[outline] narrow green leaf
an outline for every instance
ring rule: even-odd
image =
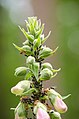
[[[41,39],[39,38],[37,39],[35,39],[33,43],[34,47],[33,45],[34,52],[41,44]]]
[[[24,28],[22,28],[19,26],[20,29],[28,40],[31,42],[35,41],[34,40],[34,36],[27,33]]]
[[[58,69],[52,69],[52,72],[56,73],[54,72],[58,72],[62,69],[60,68]]]
[[[36,32],[36,37],[34,38],[38,38],[42,33],[44,29],[44,24],[41,25],[43,26],[39,29],[40,30]]]
[[[13,43],[13,46],[21,52],[22,52],[22,48]]]
[[[25,76],[25,77],[26,80],[30,79],[32,75],[33,75],[31,71],[28,71]]]
[[[35,63],[37,62],[33,63],[31,69],[36,79],[38,80],[39,68],[39,63]]]
[[[20,102],[16,108],[15,109],[15,114],[18,114],[19,117],[25,117],[26,116],[26,112],[25,105],[24,104]]]
[[[33,92],[37,92],[38,91],[34,88],[32,88],[27,91],[21,94],[23,95],[20,96],[28,96],[32,94]]]
[[[63,100],[71,96],[71,94],[66,95],[68,96],[62,96],[62,98]]]
[[[43,44],[49,37],[51,33],[51,30],[46,37],[41,41],[42,43]]]

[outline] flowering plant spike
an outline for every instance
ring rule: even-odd
[[[50,31],[46,37],[45,37],[43,33],[44,28],[44,24],[42,24],[40,19],[38,20],[37,21],[37,17],[28,17],[28,19],[26,22],[25,20],[27,31],[19,26],[20,29],[24,35],[26,39],[26,40],[21,47],[14,44],[13,44],[18,51],[19,49],[20,54],[23,54],[25,57],[26,62],[25,66],[19,67],[15,69],[15,73],[14,74],[17,78],[17,76],[21,77],[22,76],[24,77],[22,81],[19,81],[16,85],[11,88],[11,92],[17,96],[21,97],[20,98],[19,104],[15,107],[17,108],[12,108],[14,111],[15,115],[15,119],[61,119],[61,117],[60,113],[65,113],[67,110],[68,109],[66,104],[65,104],[63,100],[68,97],[71,95],[69,95],[64,97],[62,96],[52,88],[50,88],[44,89],[42,84],[43,82],[44,81],[53,79],[57,74],[60,70],[61,69],[54,69],[51,64],[47,62],[43,62],[45,58],[46,58],[51,55],[52,55],[56,52],[57,48],[54,50],[51,49],[43,44],[47,39],[50,35],[51,32]],[[51,106],[50,106],[48,102],[49,102],[50,100]]]

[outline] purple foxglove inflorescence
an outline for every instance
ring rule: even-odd
[[[17,96],[21,97],[20,98],[19,103],[16,107],[17,108],[12,108],[14,111],[15,115],[15,119],[61,119],[61,117],[60,113],[65,113],[67,110],[68,109],[66,104],[64,103],[63,99],[64,99],[70,96],[71,95],[69,95],[65,97],[62,96],[57,92],[53,89],[51,88],[44,89],[43,86],[43,82],[49,80],[53,80],[53,78],[57,75],[60,70],[60,68],[58,69],[54,69],[52,65],[50,63],[46,62],[44,62],[45,58],[46,58],[49,56],[54,55],[54,54],[58,48],[58,47],[54,50],[53,50],[48,47],[44,45],[44,43],[48,38],[49,37],[51,32],[50,31],[46,37],[45,36],[43,32],[44,30],[44,24],[42,24],[40,18],[38,21],[37,17],[28,17],[28,20],[25,20],[26,28],[27,30],[24,29],[19,26],[19,27],[21,31],[25,37],[25,41],[24,41],[22,46],[18,46],[13,43],[14,47],[20,52],[20,54],[24,56],[25,58],[26,63],[25,66],[19,66],[19,67],[15,69],[15,71],[14,75],[20,77],[22,77],[22,82],[20,79],[16,85],[11,88],[11,92]],[[51,105],[49,104],[51,103]],[[49,102],[50,100],[50,103]]]

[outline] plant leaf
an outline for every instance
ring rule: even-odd
[[[33,92],[37,92],[38,91],[34,88],[32,88],[27,91],[21,94],[23,95],[20,96],[28,96],[32,94]]]
[[[39,67],[39,63],[35,63],[37,62],[33,63],[31,69],[36,79],[38,80]]]
[[[22,28],[19,26],[20,29],[28,40],[32,42],[34,41],[34,36],[27,33],[24,28]]]
[[[48,39],[51,33],[51,30],[46,37],[42,40],[42,44]]]

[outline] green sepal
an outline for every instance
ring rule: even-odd
[[[23,42],[23,45],[29,45],[30,46],[29,40],[25,40],[27,41]]]
[[[62,100],[64,100],[71,96],[71,94],[66,95],[68,96],[62,96]]]
[[[23,49],[15,44],[13,42],[13,46],[18,50],[21,52],[23,52]]]
[[[60,68],[58,69],[52,69],[52,72],[55,73],[60,71],[62,69]]]
[[[38,39],[35,39],[33,43],[33,47],[34,51],[38,48],[39,48],[39,47],[41,44],[41,40],[38,36]]]
[[[28,96],[32,94],[34,92],[39,92],[34,88],[30,88],[29,90],[21,94],[21,96]]]
[[[20,117],[26,117],[27,115],[26,111],[25,106],[21,101],[15,109],[15,114],[18,113],[16,114]]]
[[[32,77],[33,73],[31,71],[27,71],[27,72],[24,79],[28,80]]]
[[[50,110],[49,114],[51,119],[61,119],[60,113],[53,111],[55,110]]]
[[[31,70],[33,73],[36,79],[37,80],[38,80],[39,70],[39,63],[36,62],[31,65]]]
[[[39,29],[40,30],[36,32],[36,34],[35,38],[38,38],[42,33],[44,29],[44,24],[41,25],[43,26]]]
[[[42,39],[41,43],[43,44],[49,37],[51,33],[51,30],[46,37]]]
[[[24,28],[22,28],[19,26],[20,29],[28,40],[31,42],[35,41],[34,40],[34,36],[29,34],[29,33],[26,32]]]
[[[15,69],[15,71],[14,75],[17,76],[22,76],[26,75],[26,71],[29,69],[25,67],[19,67]]]

